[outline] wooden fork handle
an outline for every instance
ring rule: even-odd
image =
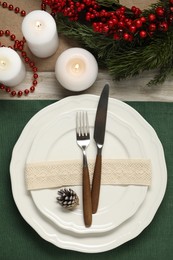
[[[83,206],[84,222],[86,227],[90,227],[92,223],[92,212],[91,195],[90,183],[88,167],[86,166],[84,166],[83,169]]]
[[[96,157],[96,160],[95,165],[93,178],[92,185],[91,197],[92,201],[92,213],[95,214],[97,212],[99,200],[100,193],[101,177],[101,171],[102,161],[102,157],[101,153],[98,153]]]

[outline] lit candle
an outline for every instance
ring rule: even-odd
[[[67,89],[73,91],[82,91],[90,87],[95,81],[97,77],[98,73],[98,65],[96,60],[92,54],[86,50],[81,48],[70,48],[63,52],[58,58],[56,62],[55,69],[55,74],[57,79],[62,86]]]
[[[35,10],[26,15],[22,23],[22,32],[27,42],[28,46],[33,54],[38,57],[43,58],[49,57],[55,53],[58,47],[58,43],[59,43],[57,30],[55,21],[52,16],[48,13],[44,11],[39,10]]]
[[[5,85],[8,86],[12,87],[17,85],[23,81],[25,77],[26,73],[25,67],[18,53],[10,48],[4,47],[0,47],[0,82]]]

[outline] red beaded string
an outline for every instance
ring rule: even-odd
[[[15,34],[13,34],[8,30],[0,30],[0,37],[9,37],[10,39],[13,43],[10,47],[9,45],[8,47],[20,53],[21,56],[25,63],[29,65],[33,72],[33,78],[31,87],[28,89],[23,90],[25,91],[19,90],[12,90],[11,88],[0,83],[0,89],[3,91],[5,91],[11,95],[11,97],[17,96],[20,97],[24,94],[24,95],[28,95],[29,93],[33,93],[35,90],[36,85],[37,87],[38,81],[37,83],[38,76],[37,72],[38,70],[33,61],[28,57],[26,52],[24,51],[25,39],[24,37],[22,40],[17,40]],[[2,4],[0,0],[0,5],[2,8],[6,8],[10,11],[14,11],[14,13],[19,14],[23,17],[27,14],[26,13],[24,10],[21,10],[21,12],[19,7],[15,7],[11,4],[7,4],[7,2],[3,2]],[[0,41],[0,47],[5,47],[5,45],[2,45]]]

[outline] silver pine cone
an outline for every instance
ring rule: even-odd
[[[78,204],[79,206],[79,199],[77,195],[73,190],[69,188],[70,189],[63,188],[65,189],[60,189],[58,192],[57,202],[63,207],[69,209],[74,209]]]

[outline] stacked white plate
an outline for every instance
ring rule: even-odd
[[[76,136],[75,132],[76,122],[76,112],[80,110],[87,110],[90,124],[91,136],[93,136],[94,120],[99,97],[91,95],[81,95],[66,98],[51,105],[43,109],[32,118],[25,127],[14,148],[11,161],[10,169],[13,195],[17,206],[21,214],[24,218],[42,238],[61,248],[91,253],[106,251],[115,248],[140,234],[144,229],[152,220],[163,198],[165,192],[167,180],[167,174],[163,148],[153,128],[143,119],[139,113],[123,102],[109,98],[108,113],[105,140],[103,151],[103,158],[111,159],[116,158],[143,158],[150,159],[152,164],[152,184],[150,187],[130,185],[126,186],[102,185],[98,212],[93,217],[93,223],[89,229],[84,226],[82,210],[82,199],[80,199],[80,204],[74,211],[68,211],[64,209],[57,203],[56,199],[59,188],[51,189],[36,190],[29,192],[26,189],[25,178],[25,169],[26,163],[31,162],[82,159],[82,153],[76,143]],[[95,159],[96,153],[95,143],[92,139],[90,145],[87,151],[88,159]],[[82,198],[82,186],[70,187],[75,190],[79,197]]]

